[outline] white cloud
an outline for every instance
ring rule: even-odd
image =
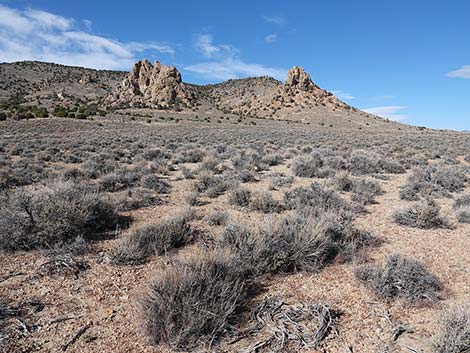
[[[258,64],[247,63],[238,58],[229,58],[219,61],[205,62],[184,67],[186,71],[198,74],[203,77],[209,79],[223,80],[247,77],[270,76],[280,80],[285,80],[287,72],[287,70],[268,67]]]
[[[334,90],[330,92],[332,93],[338,98],[342,100],[351,100],[356,99],[356,97],[349,93],[338,90]]]
[[[271,34],[267,35],[264,39],[265,42],[269,44],[274,43],[278,38],[277,34]]]
[[[283,25],[287,23],[287,21],[284,16],[280,15],[263,15],[262,18],[265,22],[270,23],[272,23],[278,25]]]
[[[238,52],[234,47],[228,44],[221,44],[215,45],[213,39],[213,34],[202,34],[197,36],[195,43],[196,48],[204,57],[208,58],[212,58],[224,56],[232,56]]]
[[[125,43],[91,33],[91,22],[86,20],[77,21],[47,12],[32,9],[17,10],[0,4],[0,62],[6,62],[26,60],[33,60],[53,62],[68,65],[82,66],[100,69],[129,69],[137,59],[137,54],[144,51],[156,51],[167,54],[174,54],[174,49],[166,43],[154,42],[133,42]],[[88,30],[83,30],[78,27],[84,27]]]
[[[212,60],[185,66],[183,69],[188,72],[194,73],[206,79],[213,80],[223,80],[257,76],[270,76],[280,80],[284,80],[287,74],[287,70],[276,68],[267,67],[263,65],[254,63],[248,63],[240,58],[238,49],[228,44],[215,44],[211,34],[199,35],[196,39],[195,46],[204,57]]]
[[[72,25],[71,20],[47,12],[29,9],[24,12],[24,13],[27,18],[36,22],[36,25],[42,26],[44,28],[56,28],[60,30],[65,30],[70,29]]]
[[[470,65],[464,65],[458,69],[447,73],[446,76],[448,77],[457,78],[470,79]]]
[[[92,29],[93,22],[91,20],[83,19],[82,22],[86,29],[86,30],[91,31]]]
[[[405,106],[383,106],[379,107],[375,107],[364,109],[362,110],[368,113],[392,120],[399,121],[401,121],[406,119],[409,117],[405,114],[401,114],[401,110],[402,111],[408,108]]]

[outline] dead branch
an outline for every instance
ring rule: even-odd
[[[62,346],[62,351],[66,352],[65,351],[69,348],[68,347],[72,345],[93,325],[93,321],[89,321],[86,325],[79,329],[79,330],[67,343]]]

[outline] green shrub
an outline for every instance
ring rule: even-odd
[[[68,113],[66,108],[62,106],[56,106],[54,109],[52,114],[57,117],[67,117]]]

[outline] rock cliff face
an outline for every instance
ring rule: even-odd
[[[313,83],[309,74],[308,75],[302,67],[295,66],[289,70],[286,82],[285,81],[285,86],[296,88],[300,90],[308,92],[313,90],[318,87]]]
[[[144,106],[160,108],[173,108],[178,105],[191,106],[194,101],[194,95],[186,85],[182,82],[181,75],[175,67],[162,65],[157,61],[152,65],[147,59],[136,63],[131,71],[118,87],[106,98],[106,103],[115,106],[128,106],[135,107]]]

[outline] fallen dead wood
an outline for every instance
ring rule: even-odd
[[[77,332],[67,343],[62,346],[62,351],[66,352],[65,351],[69,348],[68,347],[72,345],[93,325],[93,321],[89,321],[86,325],[80,328]]]
[[[302,348],[319,348],[328,334],[334,327],[338,314],[334,311],[326,304],[289,305],[277,298],[266,297],[258,306],[253,313],[253,317],[254,325],[243,331],[240,336],[235,339],[231,343],[238,341],[243,338],[252,337],[257,340],[241,352],[246,353],[252,353],[265,351],[272,352],[283,352],[288,346],[292,346],[297,349]]]
[[[26,273],[22,272],[14,272],[16,273],[11,273],[3,276],[1,277],[0,278],[0,283],[5,281],[11,278],[19,276],[26,275]]]

